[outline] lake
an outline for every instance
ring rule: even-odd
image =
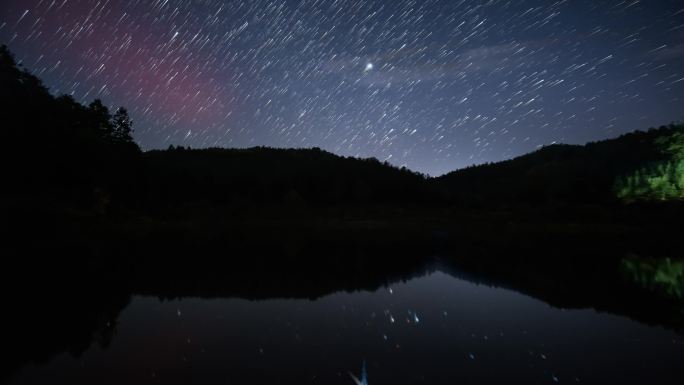
[[[10,384],[345,384],[366,383],[372,385],[393,384],[570,384],[658,384],[681,383],[684,358],[684,336],[661,326],[649,326],[626,317],[587,309],[562,309],[516,291],[464,279],[461,275],[435,268],[419,272],[412,278],[384,282],[371,289],[338,291],[326,294],[315,293],[309,298],[275,298],[246,299],[235,297],[166,297],[132,294],[118,305],[120,310],[100,312],[89,325],[98,325],[75,347],[66,340],[59,343],[70,347],[22,364],[5,380]],[[67,309],[49,317],[69,317]],[[65,339],[74,331],[64,331]],[[361,376],[364,365],[367,377]]]

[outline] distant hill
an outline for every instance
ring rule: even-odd
[[[136,210],[157,209],[184,206],[235,204],[377,204],[426,201],[428,185],[424,176],[404,168],[400,169],[372,158],[360,159],[339,156],[317,149],[277,149],[264,147],[247,149],[189,149],[178,147],[142,153],[131,137],[133,123],[123,107],[113,113],[98,99],[86,106],[77,102],[70,96],[53,96],[37,77],[19,66],[6,46],[0,46],[0,118],[3,122],[3,137],[8,144],[0,158],[6,166],[8,187],[3,193],[9,196],[5,201],[12,206],[74,205],[102,212],[113,206],[126,206]]]
[[[210,204],[247,203],[296,204],[461,204],[487,207],[503,204],[570,204],[583,203],[606,204],[632,200],[681,199],[684,188],[684,126],[670,125],[644,132],[638,131],[617,138],[583,145],[552,145],[508,161],[471,167],[453,172],[438,178],[429,178],[406,169],[400,169],[374,159],[343,157],[318,149],[278,149],[261,147],[245,149],[207,149],[197,150],[173,147],[163,151],[150,151],[144,154],[149,193],[155,202],[170,205],[202,203]]]
[[[366,159],[339,156],[319,149],[278,149],[262,147],[243,149],[189,149],[174,147],[163,151],[150,151],[144,154],[150,195],[158,203],[173,204],[194,203],[256,203],[295,204],[304,203],[323,204],[424,202],[428,196],[426,178],[405,168],[400,169],[372,158]]]
[[[513,159],[497,163],[474,166],[449,173],[432,181],[442,198],[452,202],[464,202],[484,205],[502,203],[603,203],[614,202],[620,199],[628,200],[647,199],[680,199],[684,190],[684,170],[681,166],[684,144],[684,125],[669,125],[643,132],[638,131],[612,139],[581,145],[552,145]],[[630,178],[632,178],[632,192],[625,190]]]
[[[471,167],[453,172],[438,178],[432,178],[370,158],[364,159],[338,156],[320,149],[278,149],[261,147],[245,149],[188,149],[181,147],[142,152],[132,139],[133,124],[124,107],[112,112],[97,99],[85,107],[69,96],[53,96],[38,78],[18,65],[7,48],[2,46],[0,52],[0,118],[3,123],[3,138],[8,145],[0,152],[7,186],[3,191],[5,206],[19,208],[67,206],[104,213],[115,207],[145,212],[179,208],[192,211],[194,207],[261,205],[461,205],[484,207],[515,204],[600,203],[641,200],[684,199],[684,125],[673,125],[625,135],[618,138],[584,145],[553,145],[508,161]]]

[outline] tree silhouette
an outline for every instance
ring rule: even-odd
[[[133,142],[132,134],[133,130],[133,123],[129,116],[127,111],[124,107],[120,107],[111,118],[111,123],[113,130],[113,139],[118,142],[125,143],[129,143]]]
[[[101,131],[104,137],[110,140],[114,140],[114,128],[111,122],[112,117],[107,106],[104,105],[100,99],[95,99],[89,106],[92,127],[97,129]]]
[[[131,138],[132,124],[126,109],[120,109],[112,116],[108,107],[99,98],[85,107],[68,95],[54,97],[38,78],[19,66],[6,46],[0,46],[0,119],[3,123],[4,139],[10,144],[0,155],[2,163],[8,165],[6,175],[9,193],[17,199],[30,202],[53,201],[88,207],[93,205],[100,195],[111,195],[116,199],[132,195],[140,181],[140,150]]]

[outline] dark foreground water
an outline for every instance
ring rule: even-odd
[[[165,300],[149,296],[133,296],[120,313],[100,319],[107,336],[77,352],[59,352],[43,360],[23,364],[7,381],[13,384],[355,384],[352,374],[362,382],[362,366],[367,368],[367,385],[419,384],[677,384],[684,380],[684,336],[661,327],[645,325],[622,316],[600,313],[592,309],[576,310],[560,309],[514,291],[472,283],[441,272],[435,272],[406,282],[392,283],[373,291],[339,292],[315,299],[278,299],[248,300],[237,298],[186,298]]]

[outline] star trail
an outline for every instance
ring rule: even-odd
[[[135,139],[145,150],[176,145],[196,147],[319,147],[337,154],[376,158],[435,176],[468,165],[507,159],[555,142],[583,143],[684,119],[684,4],[676,0],[642,1],[610,1],[564,0],[557,1],[377,0],[251,0],[247,1],[185,0],[39,0],[4,0],[0,6],[0,41],[13,51],[23,66],[42,78],[54,94],[69,94],[84,104],[100,97],[107,105],[128,107],[135,124]]]

